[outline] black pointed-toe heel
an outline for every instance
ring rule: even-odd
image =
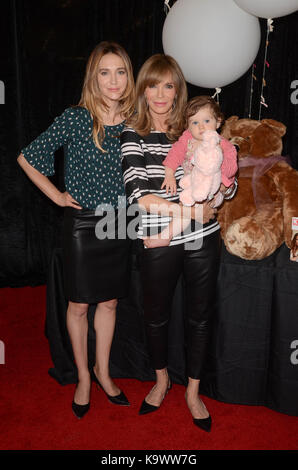
[[[209,417],[201,419],[199,419],[193,418],[193,423],[198,427],[203,430],[207,432],[209,432],[211,431],[211,427],[212,421],[210,414]]]
[[[102,389],[110,402],[116,405],[125,406],[130,406],[130,403],[125,395],[122,391],[118,395],[114,396],[109,395],[104,389],[97,378],[95,373],[93,369],[91,373],[92,379],[95,383],[96,383],[98,387]]]
[[[139,410],[139,415],[143,415],[151,413],[158,410],[160,406],[157,406],[151,405],[148,403],[147,403],[145,399],[144,399]]]
[[[88,404],[82,405],[76,404],[73,400],[72,404],[72,408],[73,412],[78,419],[80,419],[89,411],[90,407],[90,401]]]
[[[143,415],[151,413],[158,410],[163,402],[164,399],[167,394],[172,387],[172,384],[169,380],[167,390],[164,396],[162,401],[159,406],[152,405],[146,402],[146,400],[144,399],[139,410],[139,415]]]
[[[207,432],[209,432],[211,431],[211,427],[212,421],[210,414],[207,418],[193,418],[193,423],[198,427],[203,430]],[[185,393],[185,398],[187,403],[187,398]],[[203,402],[202,402],[206,410],[207,412],[207,410]]]

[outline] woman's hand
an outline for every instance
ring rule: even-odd
[[[147,238],[143,238],[144,247],[145,245],[147,249],[148,248],[153,248],[169,246],[171,240],[169,237],[168,239],[160,237],[160,238],[149,237]]]
[[[204,203],[203,204],[203,224],[207,223],[212,219],[214,219],[217,214],[217,209],[212,207],[212,200]]]
[[[58,205],[61,207],[72,207],[78,209],[82,209],[82,208],[76,200],[66,191],[64,193],[60,193],[57,198],[56,203]]]
[[[20,154],[17,160],[18,163],[32,182],[48,197],[55,203],[60,206],[63,207],[69,206],[78,209],[82,209],[82,207],[70,196],[68,192],[61,193],[46,176],[41,173],[28,163],[23,154]]]
[[[224,194],[227,189],[228,189],[227,185],[226,187],[222,182],[219,189],[223,194]]]

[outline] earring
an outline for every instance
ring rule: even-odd
[[[174,110],[176,106],[177,101],[177,97],[175,96],[172,106],[172,110]]]

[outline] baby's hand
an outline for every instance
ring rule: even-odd
[[[161,186],[161,189],[166,188],[166,191],[167,195],[170,191],[171,195],[176,195],[177,191],[177,187],[176,180],[174,176],[165,176],[165,177]]]

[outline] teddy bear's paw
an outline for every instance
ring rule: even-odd
[[[193,199],[191,196],[190,191],[182,191],[184,192],[180,193],[180,200],[184,206],[185,206],[189,207],[193,205],[195,201]]]
[[[228,250],[232,254],[247,260],[256,260],[265,258],[274,252],[277,247],[273,241],[271,235],[262,227],[258,225],[252,217],[243,217],[231,225],[228,229],[225,238],[225,244]]]

